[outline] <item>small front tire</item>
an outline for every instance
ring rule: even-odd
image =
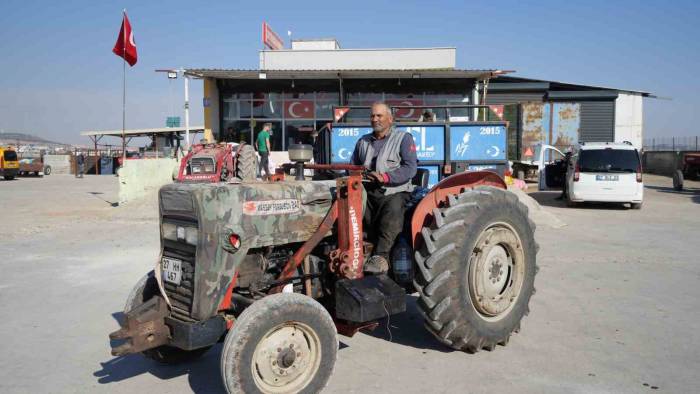
[[[336,328],[328,312],[317,302],[311,298],[300,294],[290,293],[281,293],[269,296],[257,301],[243,311],[225,338],[221,359],[221,372],[224,385],[228,393],[296,393],[300,392],[317,393],[325,387],[332,373],[337,356],[338,344]]]

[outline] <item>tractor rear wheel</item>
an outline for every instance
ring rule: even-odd
[[[519,331],[521,320],[529,312],[528,303],[534,291],[537,245],[534,238],[535,224],[528,217],[528,209],[514,194],[494,187],[479,187],[454,196],[450,196],[446,206],[434,209],[432,226],[422,229],[422,243],[415,255],[418,269],[414,285],[420,296],[418,303],[428,329],[443,343],[455,349],[474,352],[484,349],[492,351],[497,344],[505,345],[513,332]]]
[[[256,173],[257,165],[257,156],[254,149],[251,145],[245,144],[240,149],[237,155],[235,176],[243,181],[253,181],[257,179]]]
[[[143,356],[164,364],[177,364],[194,360],[198,358],[208,351],[211,346],[189,351],[170,346],[164,345],[155,348],[146,350],[142,352]],[[124,310],[125,314],[137,306],[160,294],[154,271],[151,271],[139,280],[132,290],[127,299]]]
[[[311,298],[300,294],[290,293],[281,293],[268,296],[255,302],[243,311],[225,338],[221,359],[221,371],[224,384],[228,393],[296,393],[300,392],[317,393],[325,387],[332,373],[336,359],[338,347],[336,328],[328,312],[317,302]]]
[[[684,176],[682,171],[680,170],[675,170],[673,174],[673,186],[674,190],[679,191],[683,190]]]

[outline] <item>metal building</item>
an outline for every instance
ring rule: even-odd
[[[554,145],[563,145],[589,141],[629,141],[641,148],[642,140],[642,98],[651,94],[643,92],[514,77],[501,70],[466,70],[456,68],[456,48],[360,49],[342,49],[335,39],[292,41],[292,49],[264,50],[259,52],[260,70],[214,69],[187,69],[187,75],[204,79],[205,136],[222,141],[252,141],[264,123],[273,123],[272,145],[274,151],[283,151],[294,142],[312,143],[316,132],[332,120],[332,107],[340,105],[368,105],[376,101],[385,101],[389,104],[416,106],[415,110],[400,109],[395,116],[402,121],[418,120],[421,112],[433,105],[458,104],[493,104],[490,114],[465,109],[463,113],[436,113],[438,118],[449,116],[475,120],[477,116],[502,118],[509,121],[509,159],[521,159],[523,141],[537,140]],[[355,112],[348,120],[367,121],[368,113]]]

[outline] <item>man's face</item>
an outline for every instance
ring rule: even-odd
[[[390,128],[393,123],[393,118],[387,106],[382,104],[372,106],[370,118],[373,131],[381,133],[386,131]]]

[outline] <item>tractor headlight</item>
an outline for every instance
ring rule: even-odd
[[[191,245],[197,245],[198,233],[198,229],[195,227],[187,226],[183,226],[172,223],[162,223],[162,230],[163,238],[173,241],[183,241]]]

